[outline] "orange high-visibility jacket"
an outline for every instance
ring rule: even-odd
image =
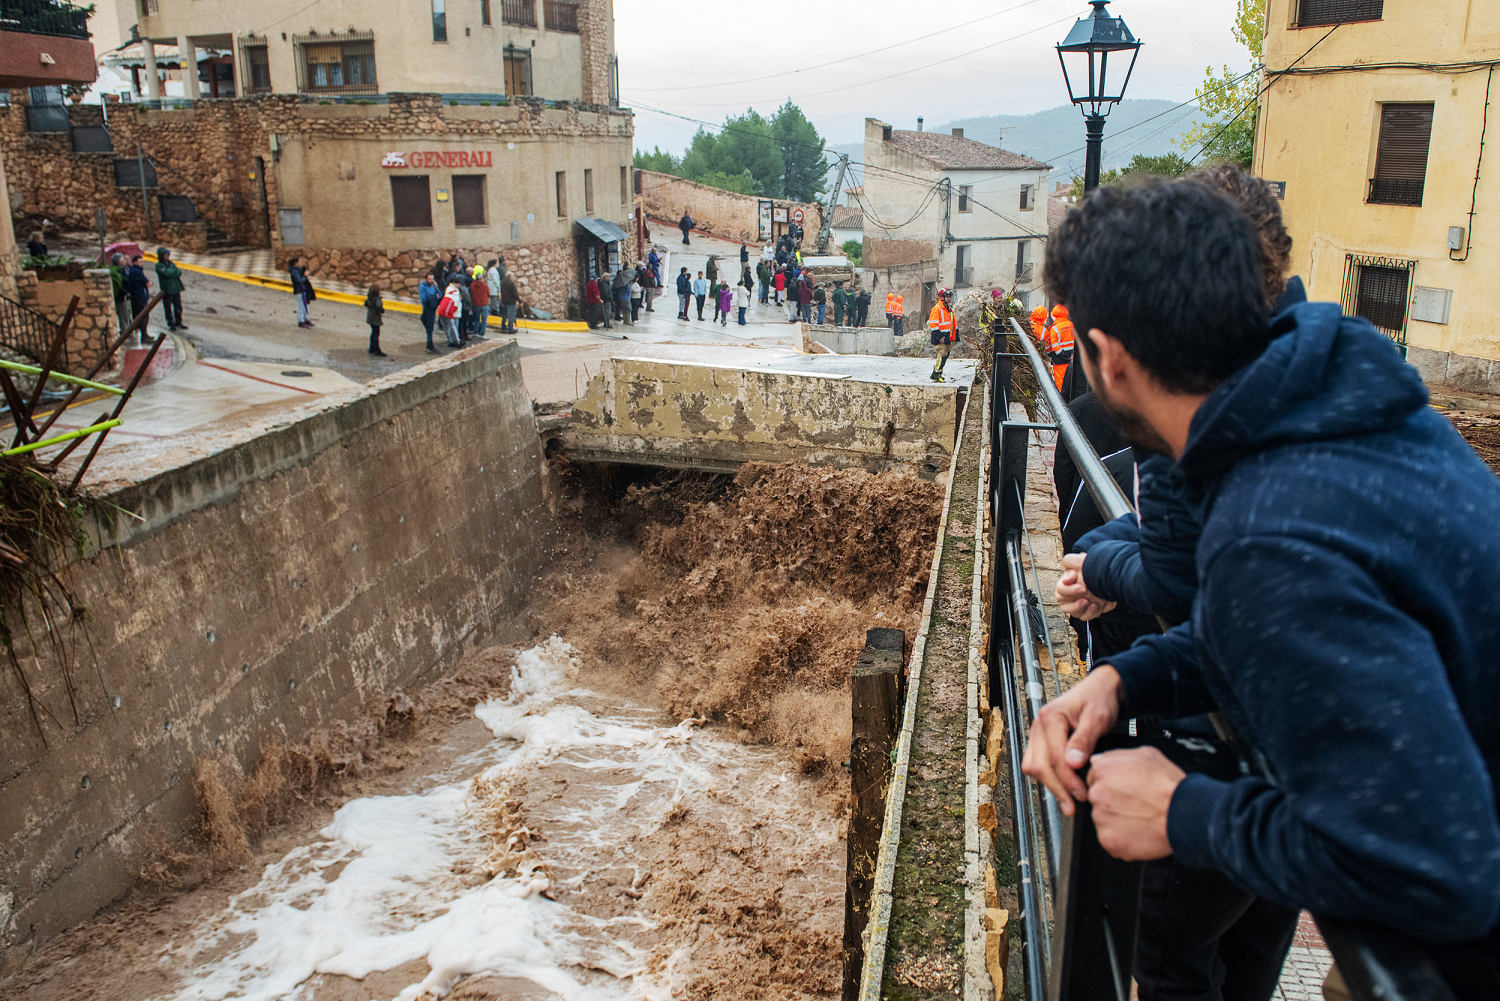
[[[895,298],[895,313],[898,315],[904,315],[904,296],[897,294]]]
[[[886,315],[893,315],[896,311],[896,297],[894,293],[888,293],[885,308]]]
[[[945,333],[949,342],[957,342],[957,331],[956,318],[954,312],[940,300],[933,307],[930,313],[928,322],[929,330]]]
[[[1045,306],[1038,306],[1030,313],[1030,325],[1035,338],[1046,343],[1046,322],[1048,314]]]
[[[1075,331],[1066,306],[1059,304],[1051,311],[1054,322],[1052,330],[1053,338],[1052,350],[1060,352],[1074,349]]]
[[[1048,346],[1053,353],[1073,350],[1075,345],[1075,330],[1066,306],[1059,304],[1052,310],[1053,326],[1049,329]],[[1068,366],[1066,362],[1053,364],[1052,372],[1056,389],[1062,390]]]

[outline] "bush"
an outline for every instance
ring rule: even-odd
[[[862,241],[850,239],[844,242],[840,248],[842,252],[852,265],[859,266],[862,261]]]

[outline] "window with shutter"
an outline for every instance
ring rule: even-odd
[[[432,218],[429,179],[426,175],[412,176],[391,176],[390,181],[394,213],[394,227],[399,228],[432,228]]]
[[[1429,151],[1434,107],[1432,103],[1393,103],[1381,105],[1380,131],[1378,139],[1375,176],[1371,178],[1367,203],[1418,206],[1422,204]]]
[[[1383,16],[1383,0],[1298,0],[1294,7],[1293,27],[1329,26],[1344,23],[1380,20]]]
[[[487,220],[485,198],[485,175],[454,175],[452,179],[454,220],[456,226],[484,226]]]

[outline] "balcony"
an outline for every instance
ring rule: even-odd
[[[45,0],[9,0],[0,14],[0,31],[13,31],[28,34],[83,39],[90,38],[87,25],[90,10],[68,3]]]
[[[955,268],[953,286],[956,288],[966,288],[973,286],[974,270],[972,266],[960,266]]]
[[[577,3],[560,0],[545,0],[546,29],[574,33],[579,33],[578,8]]]
[[[1018,262],[1016,269],[1016,282],[1019,284],[1031,284],[1034,280],[1034,274],[1035,266],[1029,263],[1025,264]]]
[[[74,5],[46,0],[8,0],[0,10],[0,89],[69,84],[89,84],[96,79],[97,72],[87,26],[89,10]]]
[[[1400,180],[1371,178],[1367,203],[1418,207],[1422,205],[1425,184],[1425,180]]]
[[[535,28],[538,24],[536,12],[536,0],[501,0],[502,18],[503,24]]]

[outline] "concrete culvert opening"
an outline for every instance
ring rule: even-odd
[[[57,940],[23,970],[38,1001],[78,996],[92,978],[118,998],[238,997],[539,999],[548,997],[835,998],[841,993],[851,676],[870,628],[918,629],[945,488],[910,471],[882,473],[795,464],[747,465],[731,475],[570,461],[549,455],[550,563],[535,579],[516,643],[473,651],[448,678],[381,705],[371,720],[275,753],[280,765],[245,778],[201,766],[195,776],[219,873],[163,902],[131,902]],[[37,978],[38,966],[108,945],[112,968]]]

